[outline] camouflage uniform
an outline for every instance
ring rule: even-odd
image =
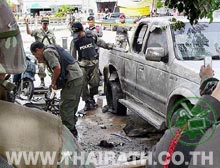
[[[83,79],[82,80],[83,74],[77,62],[66,68],[69,70],[67,82],[64,87],[61,91],[60,111],[60,114],[63,124],[66,125],[69,130],[73,130],[75,129],[75,125],[77,121],[77,117],[75,115],[76,111],[77,113],[78,105],[80,100],[80,96],[82,91]],[[56,65],[60,66],[59,60],[58,59],[59,55],[58,55],[57,51],[50,48],[44,50],[44,57],[46,61],[50,71],[52,72],[53,67],[58,66]]]
[[[100,47],[107,49],[111,49],[113,48],[113,44],[107,43],[96,36],[94,37],[94,34],[91,33],[91,30],[89,35],[89,32],[85,33],[85,37],[90,38],[95,38],[93,42],[95,42],[93,45],[94,48],[96,53],[90,57],[88,58],[81,58],[79,57],[84,57],[84,55],[78,56],[79,64],[81,68],[83,73],[84,81],[82,94],[82,98],[86,103],[86,107],[84,107],[88,110],[92,107],[90,106],[95,106],[94,95],[98,94],[99,80],[100,82],[99,73],[99,69],[98,55],[96,49],[95,49],[97,46]],[[77,48],[76,45],[77,39],[75,42],[74,39],[71,42],[70,47],[70,51],[73,56],[75,56],[77,55],[76,51],[80,52]]]
[[[42,29],[34,30],[33,29],[31,36],[33,36],[35,39],[35,41],[43,42],[44,44],[45,45],[54,44],[56,43],[55,39],[55,35],[54,35],[53,31],[48,29],[49,30],[45,31],[41,28]],[[39,71],[38,74],[42,82],[43,82],[45,77],[46,77],[45,69],[45,65],[41,63],[38,63],[38,67]]]
[[[9,10],[7,2],[3,1],[0,1],[0,29],[0,74],[8,74],[21,73],[26,69],[25,56],[23,45],[20,33],[19,28],[14,17],[13,13]]]
[[[126,49],[127,44],[128,32],[127,34],[128,29],[126,27],[122,26],[118,26],[117,28],[116,35],[116,45],[117,47]]]

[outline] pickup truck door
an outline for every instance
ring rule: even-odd
[[[124,87],[127,92],[127,95],[129,95],[133,97],[138,98],[138,92],[136,88],[137,76],[137,67],[140,61],[139,62],[140,58],[139,52],[141,51],[143,45],[143,41],[147,31],[147,27],[149,27],[145,24],[141,24],[143,25],[139,25],[139,26],[136,31],[135,31],[131,48],[132,48],[130,52],[127,53],[125,61],[125,68],[124,83]]]
[[[145,59],[145,55],[144,57],[143,55],[141,63],[140,62],[137,66],[137,84],[136,86],[139,93],[139,98],[143,103],[149,107],[154,111],[163,114],[166,110],[166,103],[168,95],[168,85],[169,75],[168,73],[169,69],[168,64],[161,61],[162,62],[150,61]],[[166,30],[161,30],[160,28],[156,28],[149,31],[148,30],[147,36],[145,39],[145,44],[144,48],[142,52],[145,54],[148,47],[163,47],[167,49],[168,49],[167,39],[167,35]]]

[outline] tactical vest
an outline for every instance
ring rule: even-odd
[[[94,39],[92,37],[88,37],[86,34],[86,36],[82,38],[77,40],[76,42],[75,40],[75,45],[76,49],[78,52],[78,59],[79,61],[84,60],[88,60],[95,59],[97,57],[96,46]]]
[[[122,35],[127,36],[127,28],[126,28],[123,26],[118,26],[116,31],[116,35]]]

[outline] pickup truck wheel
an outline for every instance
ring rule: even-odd
[[[107,96],[109,96],[109,101],[111,101],[107,104],[110,106],[112,106],[113,112],[114,113],[118,114],[119,115],[126,115],[126,111],[127,111],[126,107],[119,102],[118,100],[122,98],[123,98],[123,94],[120,86],[120,83],[116,81],[109,81],[108,83],[108,87],[109,87],[107,92],[108,92]]]

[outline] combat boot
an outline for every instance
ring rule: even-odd
[[[98,105],[95,101],[93,97],[91,100],[90,98],[90,104],[93,109],[98,107]]]
[[[70,131],[76,139],[78,136],[78,132],[76,128],[75,127],[71,130]]]
[[[40,87],[45,87],[45,85],[44,78],[41,78],[41,82]]]

